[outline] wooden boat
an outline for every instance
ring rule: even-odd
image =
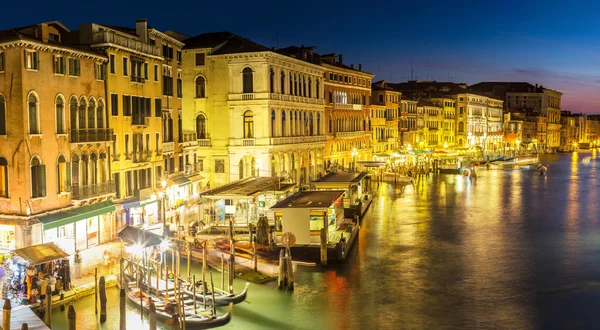
[[[220,316],[213,315],[209,312],[202,312],[202,308],[194,312],[193,305],[193,301],[190,295],[185,294],[183,301],[185,313],[185,322],[186,329],[206,329],[213,328],[225,325],[230,322],[232,315],[232,304],[229,305],[229,309],[227,313]],[[127,288],[127,296],[128,300],[139,308],[141,304],[145,312],[149,312],[149,302],[151,300],[155,304],[157,319],[163,323],[167,323],[172,320],[172,316],[175,312],[175,308],[171,309],[176,303],[176,299],[172,298],[167,301],[142,292],[143,297],[140,300],[140,290],[137,288]]]
[[[215,289],[214,297],[217,306],[225,306],[230,303],[237,304],[245,301],[247,294],[249,283],[246,283],[244,290],[238,294],[231,294],[227,292],[220,290]],[[204,299],[203,288],[201,284],[196,285],[196,296],[197,300],[200,304],[204,304]],[[192,284],[190,282],[190,286],[182,286],[182,292],[193,296],[193,289],[190,289]],[[207,290],[207,305],[212,305],[212,292],[209,290]]]

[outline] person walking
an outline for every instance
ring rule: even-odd
[[[81,257],[78,250],[77,249],[74,258],[74,269],[75,275],[74,273],[74,278],[79,279],[81,276]]]

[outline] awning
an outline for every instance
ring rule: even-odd
[[[25,260],[31,265],[35,265],[50,262],[55,260],[69,257],[69,255],[58,247],[55,243],[51,242],[48,243],[40,244],[16,250],[12,252]]]
[[[163,240],[162,237],[147,230],[136,227],[131,226],[127,226],[119,232],[118,236],[123,239],[123,241],[129,244],[136,245],[143,247],[149,247],[159,245],[161,244]]]
[[[197,174],[198,175],[192,175],[187,177],[189,181],[194,182],[200,181],[204,179],[206,179],[202,176]]]
[[[134,197],[129,199],[121,201],[117,203],[123,210],[133,208],[139,207],[140,205],[139,197]]]
[[[181,176],[177,177],[168,179],[174,184],[179,186],[191,183],[191,182],[187,177],[183,176]]]
[[[61,226],[92,217],[115,211],[116,207],[112,201],[106,201],[97,203],[56,213],[37,218],[44,224],[44,230],[55,228]]]

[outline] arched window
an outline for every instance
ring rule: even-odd
[[[88,171],[89,159],[87,154],[82,154],[80,168],[81,168],[80,173],[80,182],[81,186],[85,186],[89,184],[89,173]]]
[[[38,157],[34,156],[31,161],[31,194],[32,198],[42,197],[46,196],[45,173],[45,165],[43,165]]]
[[[107,167],[106,160],[107,158],[106,153],[102,152],[101,154],[100,152],[99,160],[100,160],[98,165],[99,169],[99,182],[102,183],[107,182],[108,177],[107,172]]]
[[[289,78],[289,85],[288,90],[289,88],[289,95],[293,95],[293,88],[294,90],[293,85],[294,85],[293,82],[293,75],[294,74],[290,73]]]
[[[302,79],[301,85],[302,91],[302,95],[303,97],[307,97],[307,91],[306,78],[304,76],[300,79]]]
[[[273,69],[270,69],[270,93],[275,93],[275,74]]]
[[[458,127],[458,132],[464,132],[464,122],[459,122]]]
[[[308,97],[311,98],[312,96],[312,81],[310,77],[308,79]]]
[[[197,139],[205,139],[207,138],[206,129],[206,119],[204,115],[203,114],[199,114],[196,118],[196,127]]]
[[[104,128],[104,104],[101,98],[98,101],[98,105],[96,111],[97,116],[96,123],[97,128]]]
[[[59,155],[57,162],[57,173],[58,193],[62,193],[70,191],[70,167],[65,158],[64,155]]]
[[[8,164],[6,159],[2,157],[0,157],[0,197],[9,198],[8,181]]]
[[[86,106],[87,108],[86,100],[82,97],[80,100],[79,106],[78,117],[79,124],[78,128],[81,129],[85,129],[86,127],[86,122],[85,124],[86,118]]]
[[[315,95],[318,100],[320,97],[319,85],[320,86],[319,80],[316,80],[316,92],[315,94],[317,95]]]
[[[332,133],[333,125],[332,120],[333,119],[329,118],[329,126],[328,124],[329,128],[328,126],[329,130],[329,133]]]
[[[309,135],[312,136],[314,134],[313,115],[311,112],[309,115],[309,122],[308,120],[309,128]]]
[[[244,165],[243,160],[244,159],[240,160],[238,167],[239,176],[239,180],[243,179],[244,177],[243,171],[244,169]]]
[[[253,93],[253,73],[251,68],[247,67],[245,68],[244,68],[242,72],[243,76],[243,93]]]
[[[65,134],[64,115],[64,101],[61,95],[56,98],[55,110],[56,120],[56,133],[59,134]]]
[[[317,135],[321,135],[320,128],[320,113],[317,113],[316,120],[316,127]]]
[[[71,158],[72,162],[71,163],[71,174],[72,186],[74,187],[73,192],[74,195],[76,195],[76,186],[78,190],[79,184],[79,164],[80,166],[79,158],[77,154],[73,154]]]
[[[1,93],[0,96],[0,135],[6,135],[6,109],[6,105],[5,98]]]
[[[88,110],[88,120],[87,118],[88,124],[88,128],[92,129],[95,128],[95,119],[96,115],[95,108],[95,101],[94,99],[90,99],[89,101]]]
[[[196,88],[196,94],[195,92],[196,98],[205,98],[206,96],[206,82],[204,77],[200,76],[198,77],[197,77],[195,82]]]
[[[96,153],[91,153],[89,167],[90,165],[90,177],[89,184],[93,185],[97,184],[98,170],[97,161],[98,161]]]
[[[282,111],[281,120],[281,132],[282,136],[286,136],[286,129],[285,125],[286,119],[286,113],[283,109]]]
[[[77,129],[77,113],[78,105],[77,100],[73,95],[70,100],[70,106],[69,104],[70,110],[70,126],[71,130],[73,130]]]
[[[271,116],[271,137],[275,137],[275,131],[276,117],[276,113],[274,109],[272,109]]]
[[[246,111],[244,114],[244,138],[254,138],[254,127],[253,116],[252,111]]]
[[[39,123],[38,100],[35,94],[31,93],[29,94],[28,101],[29,126],[29,133],[32,134],[40,134]]]
[[[280,76],[281,84],[280,89],[280,93],[283,94],[285,93],[285,74],[282,70]]]
[[[294,74],[294,95],[298,96],[298,78],[296,74]]]

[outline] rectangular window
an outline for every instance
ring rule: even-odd
[[[154,81],[157,82],[158,82],[159,78],[157,77],[159,76],[158,73],[158,65],[155,64],[154,67]]]
[[[162,107],[161,102],[161,98],[155,98],[155,117],[159,118],[160,116],[161,118]]]
[[[123,111],[123,115],[126,116],[131,116],[131,96],[127,95],[123,95],[122,97]]]
[[[31,176],[32,198],[42,197],[46,196],[46,186],[45,169],[45,165],[36,165],[31,167]]]
[[[204,66],[205,64],[205,53],[196,53],[195,56],[195,65],[198,66]]]
[[[177,50],[177,61],[178,63],[182,63],[182,52],[179,50]]]
[[[144,71],[143,73],[144,67],[144,62],[142,62],[138,60],[133,60],[132,58],[131,65],[131,81],[142,83],[144,82]]]
[[[38,52],[36,51],[31,51],[25,50],[24,53],[24,59],[25,67],[26,69],[37,70],[39,69],[39,61]]]
[[[125,172],[126,180],[126,188],[125,186],[126,193],[125,191],[126,196],[130,196],[133,195],[132,184],[132,178],[131,171],[127,171]]]
[[[125,137],[124,142],[125,153],[126,159],[130,159],[131,154],[130,156],[129,143],[130,136],[129,134],[125,134],[124,137]]]
[[[159,133],[155,133],[155,146],[156,154],[158,155],[160,151],[159,148],[160,144],[159,143],[160,135]]]
[[[146,61],[144,64],[144,79],[148,80],[148,76],[149,72],[148,68],[148,64]]]
[[[177,79],[177,96],[178,98],[182,98],[182,79]]]
[[[117,134],[113,134],[113,160],[119,161],[118,160],[118,149],[117,138]]]
[[[104,64],[100,63],[95,63],[94,66],[94,71],[95,79],[98,80],[104,81],[106,78],[106,67]]]
[[[116,67],[115,69],[116,63],[115,65],[116,57],[114,54],[110,54],[110,72],[111,74],[115,74],[116,72]]]
[[[128,66],[128,58],[124,57],[123,60],[123,76],[128,76],[128,71],[129,73]]]
[[[5,54],[4,52],[0,52],[0,72],[3,72],[5,69]]]
[[[66,72],[66,67],[65,60],[63,56],[59,56],[53,55],[53,73],[56,74],[64,75]]]
[[[58,34],[50,33],[49,33],[48,37],[49,41],[58,42],[60,42],[60,36]]]
[[[68,59],[69,71],[69,76],[80,76],[80,60],[78,59],[70,58]]]
[[[111,93],[111,112],[112,116],[117,116],[119,115],[118,108],[118,95],[113,93],[112,95]]]

